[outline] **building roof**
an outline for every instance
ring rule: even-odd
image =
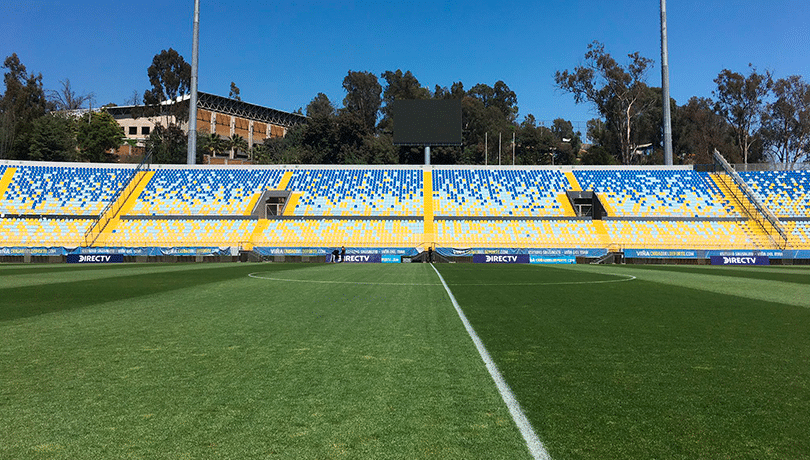
[[[307,116],[283,111],[207,93],[198,91],[198,109],[208,110],[213,112],[226,114],[261,122],[287,127],[306,122]],[[107,111],[114,116],[129,116],[133,108],[142,106],[129,106],[106,107]],[[170,105],[189,101],[190,95],[186,94],[169,101],[163,101],[160,105]]]

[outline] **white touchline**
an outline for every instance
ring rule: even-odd
[[[460,318],[477,349],[497,387],[512,417],[519,429],[534,459],[551,460],[551,457],[538,437],[522,410],[517,400],[475,331],[472,327],[442,276],[432,264],[431,266],[439,278]]]

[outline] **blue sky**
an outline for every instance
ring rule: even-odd
[[[319,92],[323,92],[339,107],[345,94],[340,84],[349,70],[373,72],[378,75],[387,70],[411,70],[424,87],[449,86],[459,80],[467,87],[502,80],[517,93],[521,119],[531,112],[539,121],[562,117],[580,123],[596,116],[589,105],[575,105],[572,96],[554,89],[553,72],[573,68],[583,61],[587,44],[597,39],[623,64],[628,53],[637,51],[656,62],[648,77],[649,85],[660,86],[659,0],[484,1],[409,1],[387,2],[347,1],[293,1],[281,2],[201,0],[199,90],[227,96],[231,80],[237,84],[245,101],[288,111],[304,107]],[[146,70],[155,54],[172,46],[191,62],[193,0],[153,2],[70,1],[5,1],[0,7],[0,58],[16,52],[29,72],[42,73],[45,89],[59,89],[59,81],[68,78],[78,93],[95,92],[95,104],[122,103],[136,91],[141,95],[149,86]],[[796,74],[810,76],[810,3],[805,0],[671,0],[667,3],[672,97],[681,105],[692,96],[710,97],[717,74],[724,68],[747,73],[749,62],[780,77]]]

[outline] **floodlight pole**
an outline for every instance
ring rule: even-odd
[[[488,132],[485,132],[485,165],[488,165]]]
[[[660,0],[661,27],[661,51],[662,90],[663,116],[664,152],[664,159],[665,165],[673,165],[672,131],[671,126],[670,92],[669,87],[668,52],[666,13],[666,0]]]
[[[199,0],[195,0],[195,6],[193,24],[193,43],[191,73],[191,81],[189,109],[189,129],[188,138],[187,165],[193,165],[196,161],[197,108],[198,65],[199,43]]]
[[[499,132],[499,140],[498,159],[498,164],[500,167],[501,163],[501,147],[502,141],[501,136],[502,134],[503,133]]]
[[[430,165],[430,146],[425,146],[424,154],[425,156],[425,165]]]
[[[515,164],[515,132],[513,132],[512,147],[513,167]]]

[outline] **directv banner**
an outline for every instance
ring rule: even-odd
[[[344,258],[341,262],[352,263],[381,263],[382,259],[380,254],[349,254],[347,253]]]
[[[473,263],[523,263],[525,264],[530,263],[530,256],[526,254],[500,255],[496,254],[475,254],[473,257]]]
[[[769,265],[770,263],[769,258],[764,256],[744,257],[722,256],[711,256],[711,265]]]
[[[66,263],[120,263],[124,262],[124,256],[121,254],[96,254],[90,255],[70,254],[66,256]]]

